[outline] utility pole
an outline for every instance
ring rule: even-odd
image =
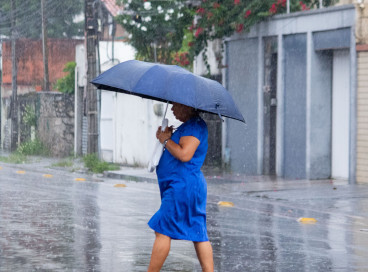
[[[42,24],[42,43],[43,59],[44,73],[44,77],[43,90],[45,91],[49,91],[49,79],[48,60],[48,53],[47,34],[47,19],[45,15],[45,0],[41,0],[41,4]]]
[[[15,8],[16,10],[15,0],[11,0],[11,26],[12,32],[11,43],[12,65],[12,86],[11,109],[11,151],[15,151],[18,145],[18,112],[17,89],[17,67],[16,44],[16,25]]]
[[[87,154],[98,153],[99,142],[98,119],[97,91],[97,89],[89,82],[96,77],[96,56],[97,34],[98,27],[97,18],[97,9],[95,6],[98,1],[92,0],[85,0],[85,34],[86,48],[87,70],[86,99],[88,131]]]

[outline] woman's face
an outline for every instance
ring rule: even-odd
[[[182,122],[185,122],[191,118],[193,114],[193,110],[192,108],[181,104],[175,103],[173,103],[173,105],[171,109],[176,119],[177,119]]]

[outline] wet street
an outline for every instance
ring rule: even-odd
[[[154,238],[153,232],[146,224],[160,205],[158,186],[152,182],[139,182],[94,177],[56,169],[0,163],[0,271],[146,271]],[[208,179],[208,232],[214,250],[215,270],[228,272],[237,271],[368,271],[368,185],[348,185],[344,182],[320,181],[289,181],[258,177],[222,176],[210,175]],[[191,242],[173,240],[171,251],[162,271],[201,271]],[[297,221],[301,218],[314,218],[318,221],[308,225]],[[218,205],[218,201],[232,201],[235,207],[223,207]]]

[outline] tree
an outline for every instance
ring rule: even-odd
[[[237,32],[238,33],[248,31],[250,27],[267,18],[276,14],[285,13],[287,9],[287,0],[282,0],[203,0],[196,10],[196,17],[189,29],[192,33],[193,39],[189,41],[191,48],[189,54],[191,58],[205,51],[208,41],[228,37]],[[290,12],[303,11],[313,8],[319,7],[319,0],[290,0]],[[335,4],[337,0],[323,0],[323,5],[327,6]],[[206,55],[204,59],[206,62]]]
[[[177,52],[182,48],[186,27],[191,24],[194,14],[193,9],[189,8],[184,0],[177,0],[169,1],[161,0],[157,1],[131,0],[124,5],[124,14],[117,16],[116,20],[130,33],[129,41],[137,51],[137,58],[146,61],[155,61],[155,55],[157,61],[162,63],[171,64]]]
[[[68,74],[62,78],[58,79],[55,86],[60,92],[70,94],[74,94],[75,84],[75,72],[76,62],[67,62],[63,70],[63,72],[65,72]]]
[[[83,12],[83,0],[65,0],[61,1],[57,0],[47,0],[45,9],[48,22],[48,32],[47,36],[53,38],[58,38],[78,36],[83,36],[84,30],[84,22],[74,22],[74,18]],[[18,36],[26,38],[35,38],[37,39],[41,37],[41,0],[16,0],[16,12]],[[10,17],[11,8],[9,0],[0,0],[0,34],[3,35],[10,36],[11,27],[10,26],[11,22]]]
[[[204,59],[206,63],[206,49],[208,41],[225,38],[233,34],[247,31],[255,24],[273,15],[286,12],[287,0],[202,0],[194,7],[187,1],[163,1],[131,0],[124,6],[125,14],[116,18],[130,34],[129,42],[138,50],[138,58],[142,60],[153,61],[154,42],[159,49],[159,61],[165,63],[173,63],[186,66],[193,61],[194,57],[204,51]],[[308,9],[319,7],[319,0],[290,0],[290,12],[309,10]],[[329,6],[335,4],[338,0],[323,0],[323,6]],[[117,0],[118,5],[124,1]]]

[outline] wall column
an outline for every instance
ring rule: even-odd
[[[284,172],[283,171],[284,163],[283,165],[284,134],[284,62],[283,39],[283,35],[279,33],[278,38],[278,49],[277,72],[277,120],[276,131],[277,129],[276,136],[276,176],[283,176]]]

